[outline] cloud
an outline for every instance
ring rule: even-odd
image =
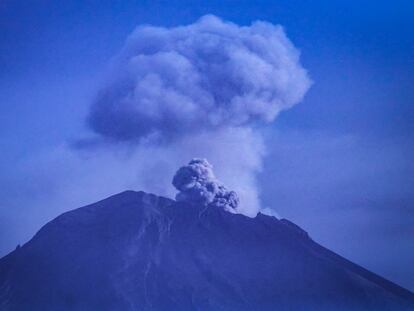
[[[259,191],[255,177],[260,171],[265,150],[260,127],[274,120],[280,111],[290,108],[301,100],[311,84],[306,72],[299,62],[299,53],[286,36],[282,27],[264,22],[255,22],[248,26],[240,26],[208,14],[191,25],[168,28],[148,26],[139,26],[128,38],[125,45],[114,59],[107,80],[102,86],[91,106],[87,120],[89,126],[98,139],[79,144],[93,149],[103,141],[106,145],[134,149],[133,154],[139,154],[135,169],[140,172],[152,167],[146,176],[147,184],[154,183],[148,188],[157,193],[171,193],[170,179],[174,172],[183,162],[196,157],[209,159],[225,184],[236,191],[240,199],[240,204],[232,203],[231,209],[249,216],[254,217],[260,209]],[[204,192],[202,198],[208,202],[215,199],[218,191],[224,190],[220,188]],[[181,191],[177,198],[195,198],[192,191]],[[213,198],[206,198],[213,193]]]
[[[239,199],[236,192],[227,190],[227,188],[217,180],[214,174],[212,165],[205,159],[201,159],[195,158],[190,161],[188,165],[181,167],[175,174],[172,182],[179,192],[176,196],[176,201],[183,201],[194,202],[208,206],[220,207],[232,212],[236,210],[239,202]]]
[[[258,122],[272,122],[279,112],[289,108],[301,100],[311,84],[306,72],[299,63],[299,53],[285,35],[282,27],[264,22],[256,22],[249,26],[239,26],[229,22],[225,22],[215,16],[209,15],[203,17],[192,25],[169,28],[146,26],[139,26],[129,37],[122,51],[117,56],[111,77],[102,88],[93,105],[88,118],[88,124],[96,133],[109,140],[122,141],[140,141],[150,139],[169,141],[186,134],[223,127],[249,126]]]

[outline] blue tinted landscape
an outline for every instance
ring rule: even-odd
[[[414,58],[414,6],[410,1],[334,2],[286,1],[36,1],[3,1],[0,5],[0,110],[1,119],[0,198],[0,310],[398,310],[414,310],[414,194],[413,190]]]

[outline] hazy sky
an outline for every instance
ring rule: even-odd
[[[85,124],[85,117],[111,59],[123,46],[126,38],[138,24],[150,24],[168,27],[192,23],[204,14],[213,14],[241,25],[247,25],[256,20],[263,20],[284,26],[287,36],[301,52],[301,61],[314,83],[302,102],[281,114],[265,133],[267,153],[263,170],[259,177],[262,203],[303,227],[317,241],[344,256],[414,291],[414,167],[412,163],[414,126],[414,4],[410,1],[304,1],[18,1],[5,0],[0,3],[0,142],[2,153],[0,159],[0,255],[4,255],[20,243],[24,243],[46,222],[66,210],[86,204],[131,187],[136,189],[134,167],[127,170],[109,155],[100,155],[99,150],[76,157],[68,151],[70,144],[90,133]],[[121,152],[121,157],[128,158],[127,152]],[[99,176],[93,175],[93,171],[100,171]]]

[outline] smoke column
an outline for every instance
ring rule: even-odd
[[[215,166],[218,177],[225,184],[236,191],[240,198],[240,205],[234,207],[237,212],[254,217],[260,209],[259,194],[256,177],[261,168],[265,149],[260,129],[264,125],[273,121],[281,111],[288,109],[302,100],[311,83],[299,60],[299,53],[286,36],[282,27],[265,22],[255,22],[248,26],[239,26],[208,14],[191,25],[169,28],[146,26],[140,26],[129,36],[124,47],[113,61],[108,79],[102,87],[90,109],[87,122],[100,141],[118,147],[125,145],[132,146],[140,155],[137,160],[138,170],[145,173],[148,184],[157,187],[156,191],[168,194],[173,192],[168,182],[176,169],[191,158],[206,158]]]
[[[238,196],[234,191],[230,191],[216,179],[212,169],[212,165],[205,159],[199,159],[195,158],[190,161],[189,164],[180,168],[175,175],[172,182],[179,192],[176,196],[176,201],[183,201],[196,202],[200,204],[222,208],[231,212],[237,211],[239,200]]]

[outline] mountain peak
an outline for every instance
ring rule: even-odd
[[[309,238],[306,232],[290,221],[260,214],[254,218],[227,212],[222,208],[186,201],[176,201],[140,191],[126,191],[95,203],[64,213],[44,226],[29,242],[0,260],[0,310],[265,310],[380,310],[413,310],[414,294],[352,263],[322,247]]]

